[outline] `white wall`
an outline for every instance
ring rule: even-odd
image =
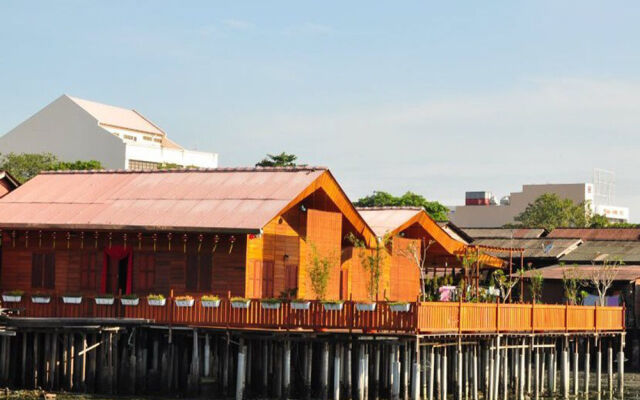
[[[121,140],[99,126],[94,118],[66,96],[63,95],[0,138],[0,153],[32,153],[51,152],[63,161],[89,160],[99,160],[106,169],[125,169],[125,145]]]
[[[182,149],[178,149],[149,145],[139,144],[131,142],[126,144],[126,160],[136,160],[153,162],[158,163],[171,163],[186,166],[195,166],[203,168],[217,168],[218,164],[218,157],[216,153],[201,152]]]

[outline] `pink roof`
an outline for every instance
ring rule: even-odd
[[[164,135],[164,132],[158,127],[136,111],[82,99],[69,96],[68,97],[74,102],[95,118],[102,124],[133,130],[151,133],[155,134]]]
[[[327,170],[324,168],[300,168],[265,168],[153,171],[93,171],[43,172],[0,200],[0,227],[11,228],[122,229],[165,230],[169,229],[213,231],[259,231],[298,195]]]
[[[376,235],[381,237],[393,231],[422,211],[422,208],[416,207],[363,207],[357,209],[360,214],[366,222],[372,229]]]

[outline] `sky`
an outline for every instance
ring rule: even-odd
[[[352,200],[378,189],[398,194],[411,190],[448,205],[463,204],[465,190],[490,190],[499,197],[530,183],[569,183],[590,181],[594,167],[616,172],[616,205],[631,207],[631,221],[640,222],[640,134],[640,1],[502,1],[480,2],[262,1],[224,2],[202,1],[4,1],[0,2],[0,134],[5,133],[56,98],[65,94],[138,110],[165,130],[170,138],[188,148],[219,153],[221,166],[252,166],[267,153],[295,153],[303,164],[329,166]]]

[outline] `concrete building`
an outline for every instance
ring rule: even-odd
[[[455,206],[450,213],[450,220],[459,227],[498,227],[515,222],[514,217],[524,211],[528,205],[532,203],[540,196],[546,193],[555,194],[562,198],[569,199],[577,204],[581,203],[590,204],[594,213],[606,216],[611,222],[629,222],[629,208],[598,203],[593,183],[578,183],[576,184],[541,184],[523,185],[521,192],[513,192],[498,201],[490,192],[467,192],[467,200],[465,206]]]
[[[158,165],[165,163],[206,168],[216,168],[218,164],[218,155],[214,153],[187,150],[169,139],[164,131],[137,111],[108,105],[68,96],[62,95],[0,138],[0,153],[35,153],[48,152],[54,154],[62,161],[89,160],[98,160],[106,169],[156,169]]]

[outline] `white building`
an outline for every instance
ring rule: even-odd
[[[136,111],[63,95],[0,138],[0,153],[35,153],[48,152],[54,154],[62,161],[97,160],[107,169],[153,169],[164,163],[215,169],[218,165],[218,155],[214,153],[187,150],[169,139],[164,131]]]
[[[594,212],[605,216],[612,222],[629,222],[629,208],[599,203],[595,193],[594,183],[579,183],[577,184],[543,184],[523,185],[521,192],[513,192],[499,201],[488,192],[468,192],[467,193],[467,205],[454,207],[450,215],[450,220],[456,225],[462,227],[498,227],[515,222],[514,217],[524,211],[528,205],[534,202],[537,198],[546,193],[556,194],[561,198],[572,200],[576,204],[582,203],[589,204]],[[487,193],[486,202],[479,198],[481,193]]]

